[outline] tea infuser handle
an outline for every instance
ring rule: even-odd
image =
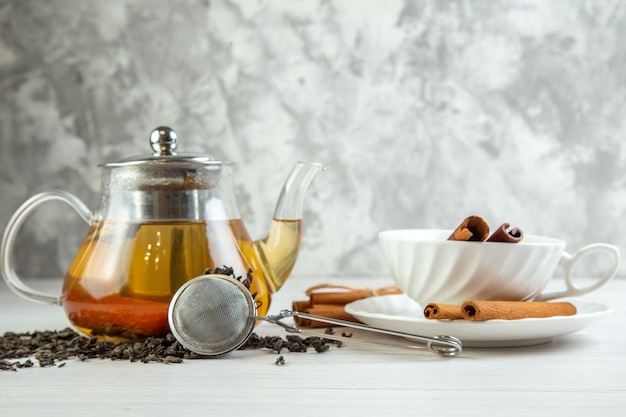
[[[325,338],[350,342],[370,344],[384,346],[411,348],[425,348],[432,352],[444,357],[452,357],[457,356],[463,351],[462,343],[458,338],[451,336],[439,336],[431,337],[390,330],[374,327],[367,325],[303,313],[295,311],[286,310],[282,310],[280,314],[266,317],[267,321],[279,325],[289,332],[295,332],[309,335],[320,336],[319,334],[311,332],[307,332],[295,326],[291,326],[281,322],[282,319],[289,317],[298,317],[340,326],[379,333],[388,335],[401,337],[419,342],[421,346],[409,345],[386,344],[380,341],[373,341],[362,339],[350,338],[324,334]]]
[[[609,282],[616,274],[620,263],[620,256],[619,249],[613,245],[602,243],[595,243],[583,247],[573,254],[564,252],[560,261],[559,266],[563,268],[566,290],[548,293],[539,295],[536,300],[548,300],[565,297],[578,296],[592,292]],[[591,285],[584,287],[580,287],[575,284],[573,278],[573,272],[576,265],[580,260],[593,253],[603,253],[609,256],[609,260],[608,267],[602,276]]]
[[[274,315],[260,316],[255,317],[256,320],[262,320],[279,326],[289,333],[301,333],[302,331],[297,327],[281,321],[286,318],[293,317],[296,313],[289,310],[281,310],[279,314]]]
[[[46,304],[57,305],[61,304],[60,298],[49,295],[35,290],[25,284],[15,271],[12,258],[14,242],[21,226],[28,216],[36,207],[45,202],[56,200],[65,202],[71,207],[89,224],[92,219],[92,214],[85,204],[75,196],[67,192],[58,190],[53,190],[35,195],[27,200],[18,208],[9,221],[4,232],[1,247],[0,267],[4,278],[7,284],[14,292],[23,297],[30,300]]]

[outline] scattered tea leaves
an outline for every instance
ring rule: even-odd
[[[83,336],[68,328],[60,331],[37,331],[26,333],[6,332],[0,339],[0,371],[15,371],[19,369],[32,367],[36,364],[40,367],[65,367],[68,359],[83,361],[90,359],[122,360],[145,363],[154,362],[167,364],[180,363],[187,359],[203,359],[208,357],[187,350],[170,334],[163,338],[151,337],[142,342],[109,342]],[[262,337],[253,332],[249,339],[240,349],[244,350],[257,349],[268,349],[279,353],[284,350],[291,352],[307,352],[310,348],[319,353],[327,351],[331,344],[341,348],[342,342],[319,337],[302,338],[294,335],[289,335],[284,339],[278,336],[268,336]]]

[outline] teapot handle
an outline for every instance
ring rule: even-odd
[[[9,221],[4,232],[1,247],[0,267],[5,280],[7,284],[14,292],[23,297],[30,300],[42,303],[54,305],[61,305],[61,301],[59,297],[51,296],[33,289],[24,283],[18,276],[15,271],[12,259],[13,245],[18,232],[21,226],[31,212],[40,204],[48,201],[57,200],[65,202],[76,211],[86,222],[90,223],[93,216],[91,212],[83,202],[73,195],[67,192],[58,190],[53,190],[35,195],[24,202],[16,211]]]

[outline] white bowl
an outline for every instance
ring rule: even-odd
[[[430,302],[458,304],[468,300],[529,300],[569,295],[577,295],[591,291],[607,282],[615,275],[619,262],[619,251],[613,245],[593,244],[580,250],[573,256],[565,253],[565,241],[549,237],[525,235],[522,241],[517,243],[454,241],[447,240],[453,230],[417,229],[383,231],[379,233],[379,239],[386,262],[400,290],[423,306]],[[578,259],[592,251],[607,252],[611,257],[611,263],[604,277],[591,288],[579,289],[572,285],[573,289],[546,297],[540,296],[559,264],[564,266],[569,289],[571,280],[570,273]]]

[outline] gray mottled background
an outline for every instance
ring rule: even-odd
[[[148,152],[147,136],[156,125],[170,125],[180,133],[182,150],[206,152],[236,163],[237,193],[241,211],[252,236],[261,237],[267,231],[278,192],[292,164],[299,159],[323,162],[328,169],[314,180],[306,201],[303,248],[294,274],[333,276],[387,274],[377,243],[377,231],[390,228],[452,228],[468,214],[482,215],[493,226],[508,220],[528,232],[565,238],[569,251],[599,240],[626,248],[626,146],[626,2],[606,0],[520,1],[260,1],[159,1],[0,0],[0,227],[29,195],[54,188],[69,190],[95,209],[99,188],[99,163]],[[62,275],[87,230],[85,225],[65,207],[52,202],[46,209],[37,210],[20,235],[18,253],[21,274],[42,276]],[[598,262],[589,262],[580,271],[594,273]]]

